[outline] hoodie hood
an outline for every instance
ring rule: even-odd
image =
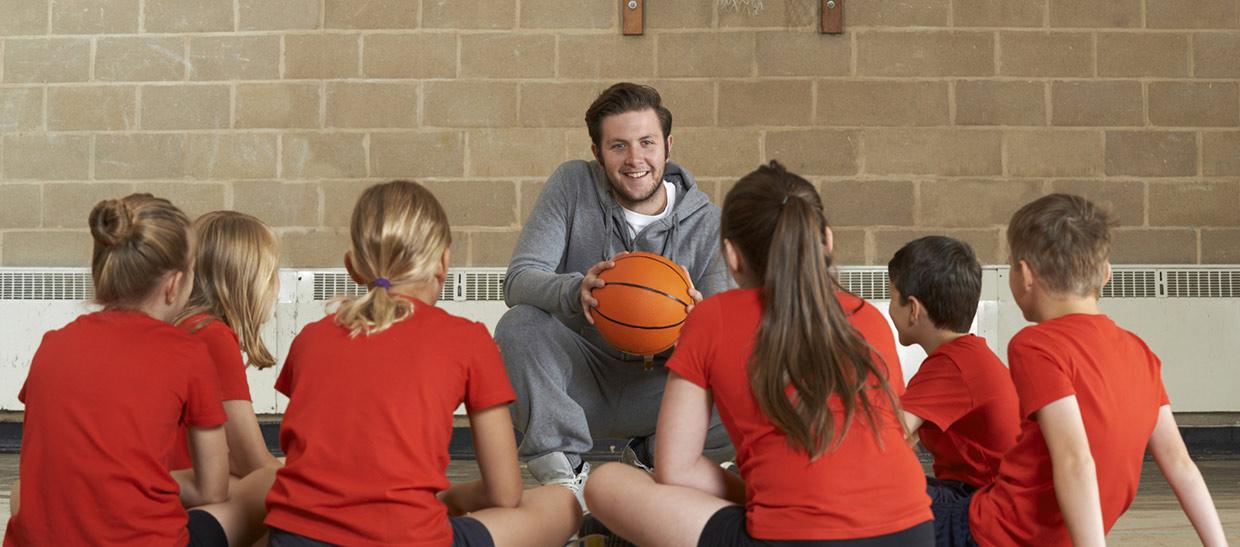
[[[696,182],[691,174],[672,161],[667,161],[662,180],[673,184],[677,193],[671,214],[653,223],[637,235],[636,239],[662,240],[660,254],[675,262],[678,245],[679,228],[683,220],[700,213],[711,203],[703,192],[697,190]],[[619,252],[638,250],[635,239],[628,232],[622,207],[614,197],[611,185],[601,164],[596,160],[589,162],[589,169],[600,208],[603,212],[602,220],[604,232],[611,235],[607,240],[606,248],[602,249],[601,261],[609,259]],[[617,247],[616,239],[622,244],[622,248]]]

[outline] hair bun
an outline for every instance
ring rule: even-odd
[[[89,223],[92,235],[96,242],[105,246],[114,246],[122,243],[129,239],[133,230],[133,212],[123,199],[109,199],[99,202],[92,210],[89,217]]]

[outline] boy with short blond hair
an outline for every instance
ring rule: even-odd
[[[1110,218],[1107,213],[1079,195],[1052,194],[1025,205],[1012,217],[1007,232],[1010,254],[1012,294],[1027,320],[1038,324],[1022,329],[1009,343],[1009,366],[1020,401],[1021,431],[1015,446],[1002,458],[997,479],[971,496],[934,500],[941,545],[1104,545],[1106,533],[1135,498],[1145,451],[1149,450],[1205,545],[1226,545],[1226,540],[1210,494],[1179,433],[1160,375],[1162,364],[1139,337],[1119,327],[1098,309],[1100,288],[1109,280]]]
[[[971,492],[993,481],[1002,455],[1014,444],[1019,430],[1017,395],[1006,367],[988,346],[985,339],[969,333],[979,303],[982,280],[981,267],[969,244],[946,236],[928,236],[910,242],[896,252],[888,264],[891,294],[890,315],[903,345],[920,345],[928,354],[902,396],[903,418],[910,444],[920,441],[933,457],[934,478],[927,481],[932,486]]]

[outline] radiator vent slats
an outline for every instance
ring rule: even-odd
[[[1181,298],[1235,298],[1240,297],[1240,271],[1234,270],[1174,269],[1165,271],[1166,295],[1170,297]]]
[[[1240,298],[1240,267],[1119,267],[1114,268],[1111,282],[1101,289],[1103,298]],[[85,269],[68,269],[0,268],[0,300],[62,300],[81,301],[93,299],[94,293],[89,271]],[[503,268],[468,268],[449,271],[440,301],[502,301],[504,296],[505,273]],[[880,268],[852,268],[838,271],[839,279],[844,289],[865,299],[885,300],[890,298],[887,272]],[[310,297],[316,301],[326,301],[343,294],[363,295],[367,289],[354,283],[344,271],[306,271],[313,280]],[[999,289],[1006,294],[1006,286]]]
[[[43,271],[31,270],[29,271],[0,271],[0,300],[88,300],[94,297],[93,285],[88,271]]]
[[[839,281],[845,290],[864,299],[873,300],[883,300],[890,299],[890,295],[888,283],[888,276],[886,270],[841,270],[839,274]]]
[[[1113,272],[1111,281],[1103,287],[1101,294],[1102,298],[1153,298],[1158,296],[1158,276],[1156,271],[1152,269],[1142,270],[1120,270],[1116,269]]]

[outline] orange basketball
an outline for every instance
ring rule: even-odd
[[[683,269],[665,257],[647,252],[633,252],[616,258],[614,267],[604,271],[598,276],[607,284],[592,293],[599,305],[590,311],[596,326],[604,338],[615,348],[628,353],[640,355],[653,355],[671,347],[676,341],[687,314],[687,307],[694,303],[689,291],[692,284]]]

